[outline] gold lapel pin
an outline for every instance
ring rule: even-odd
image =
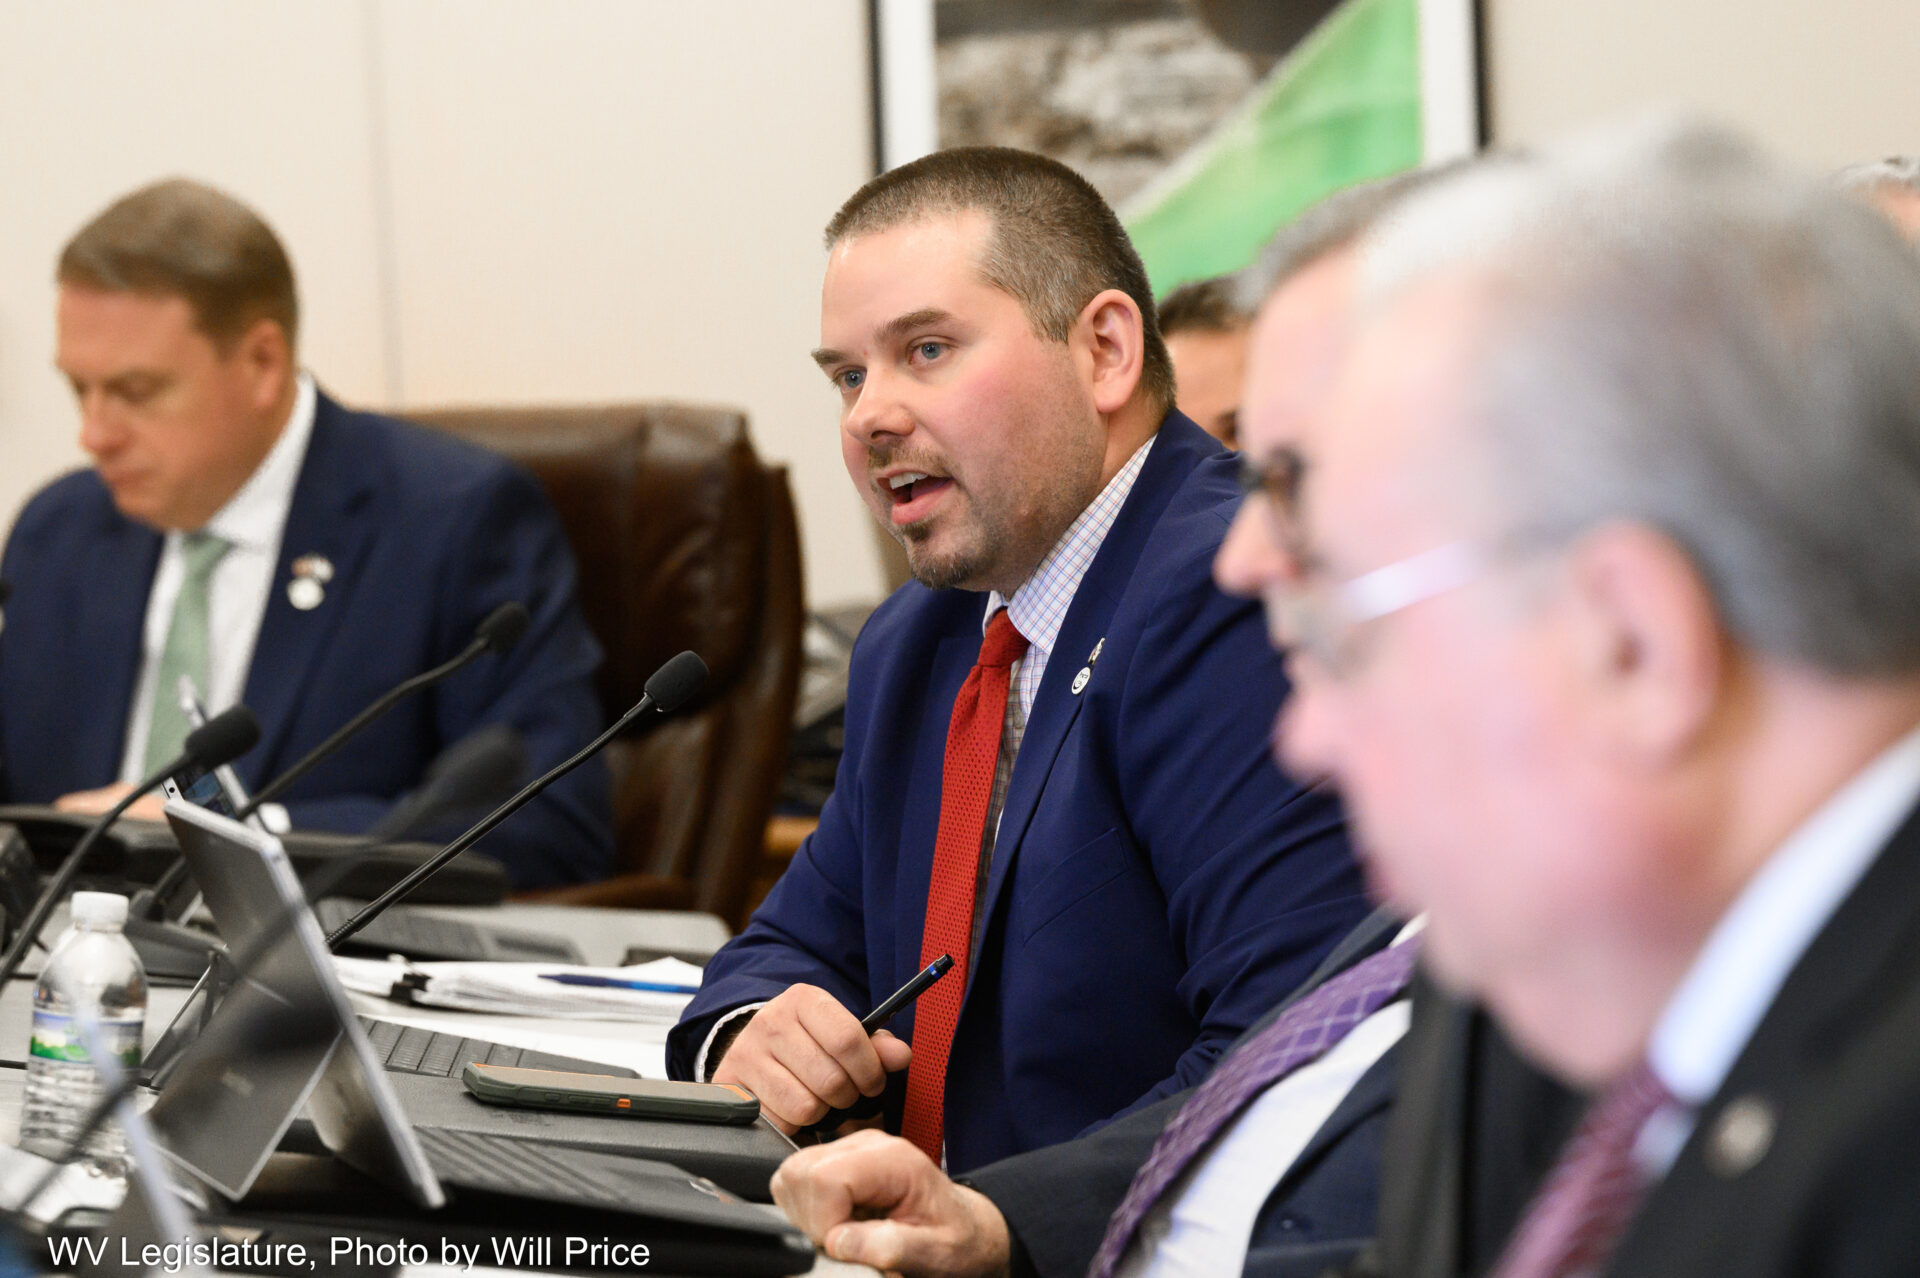
[[[316,553],[303,555],[293,561],[290,569],[295,577],[309,578],[324,586],[332,580],[334,575],[334,568],[329,559],[322,555]]]

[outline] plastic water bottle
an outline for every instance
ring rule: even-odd
[[[82,1027],[82,1017],[92,1017],[97,1027],[95,1042],[129,1070],[140,1062],[147,995],[142,964],[122,930],[128,913],[128,898],[110,893],[76,892],[71,899],[71,926],[60,936],[36,983],[24,1105],[21,1120],[21,1147],[48,1157],[63,1157],[102,1091]],[[116,1121],[110,1119],[89,1137],[77,1159],[93,1173],[124,1181],[127,1169],[126,1138]]]

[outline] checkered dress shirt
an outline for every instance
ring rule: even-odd
[[[1012,680],[980,857],[975,896],[975,951],[978,946],[979,912],[1016,755],[1055,642],[1079,586],[1126,501],[1155,440],[1143,443],[1055,544],[1029,578],[1008,598],[992,590],[981,620],[982,635],[995,612],[1004,607],[1017,630],[1030,641],[1027,653],[1012,667]]]

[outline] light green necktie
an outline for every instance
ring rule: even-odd
[[[182,543],[184,574],[155,678],[144,773],[148,776],[178,754],[192,726],[179,704],[178,687],[180,675],[190,675],[203,692],[208,687],[210,660],[210,585],[215,569],[230,548],[228,541],[202,530],[184,535]]]

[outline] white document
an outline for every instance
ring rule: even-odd
[[[701,968],[671,957],[626,967],[585,967],[557,963],[413,962],[399,959],[381,960],[334,956],[334,961],[344,986],[353,991],[428,1006],[478,1012],[554,1018],[627,1021],[672,1026],[703,978]]]

